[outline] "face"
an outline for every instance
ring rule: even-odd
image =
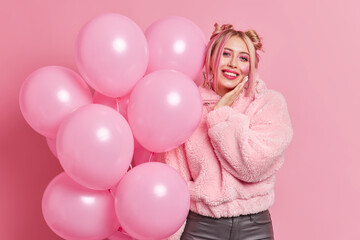
[[[236,36],[233,36],[226,41],[223,52],[221,56],[218,69],[217,68],[218,86],[217,93],[221,96],[235,88],[248,74],[249,72],[250,57],[248,49],[244,41],[240,38]]]

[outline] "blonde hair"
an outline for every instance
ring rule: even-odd
[[[249,74],[248,87],[246,91],[246,95],[248,96],[254,93],[255,89],[255,77],[257,66],[258,68],[259,56],[257,50],[263,51],[262,48],[261,38],[259,36],[254,30],[249,30],[245,32],[234,30],[233,26],[229,24],[224,24],[220,27],[216,22],[214,25],[215,29],[211,37],[206,49],[205,60],[205,67],[203,87],[207,86],[215,91],[217,90],[217,72],[213,73],[213,69],[218,69],[220,60],[226,41],[230,38],[235,36],[238,37],[244,41],[249,51],[250,58],[249,61]],[[211,62],[211,59],[215,53],[215,57],[213,62]]]

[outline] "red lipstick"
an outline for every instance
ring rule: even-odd
[[[223,71],[222,69],[222,73],[224,77],[230,80],[233,80],[237,78],[239,74],[236,72],[228,69],[224,69]]]

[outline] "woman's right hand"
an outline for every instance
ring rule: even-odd
[[[240,81],[238,85],[233,89],[222,96],[222,97],[217,103],[214,107],[214,110],[220,107],[225,106],[231,106],[241,92],[243,91],[244,87],[248,80],[248,76],[247,76],[241,81]]]

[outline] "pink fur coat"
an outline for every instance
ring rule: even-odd
[[[266,210],[273,204],[274,196],[275,173],[282,165],[284,161],[284,152],[291,141],[293,133],[285,99],[279,92],[267,89],[265,83],[259,79],[257,86],[258,92],[252,97],[246,97],[243,90],[231,107],[225,106],[212,110],[221,97],[210,89],[199,87],[204,106],[201,121],[197,129],[189,139],[182,145],[175,149],[165,153],[159,154],[159,160],[175,168],[187,182],[191,198],[190,210],[199,214],[216,218],[229,217],[260,212]],[[171,239],[177,239],[181,235],[182,229],[177,234]]]

